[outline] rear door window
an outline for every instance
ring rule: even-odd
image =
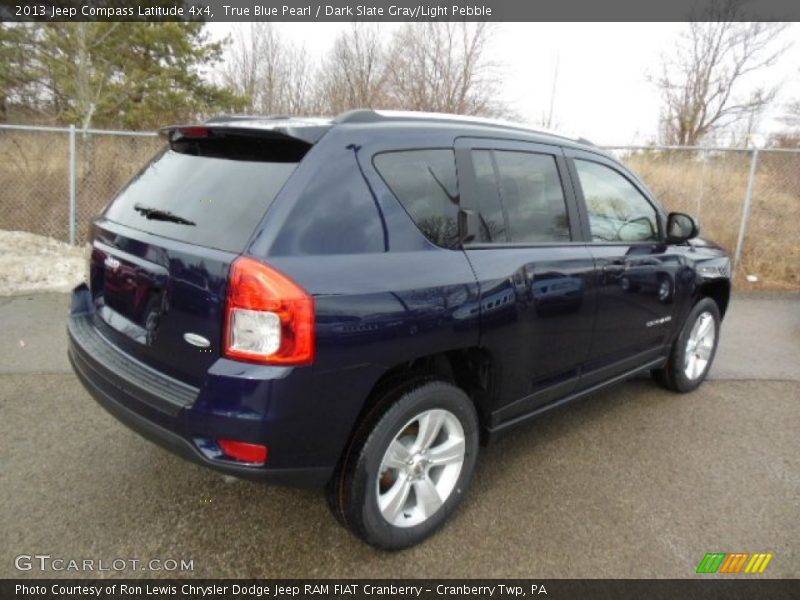
[[[547,154],[513,150],[487,150],[472,150],[472,158],[476,179],[478,207],[483,234],[481,241],[499,243],[509,242],[525,244],[536,243],[565,242],[571,240],[565,195],[563,190],[555,156]]]
[[[496,173],[491,151],[487,150],[473,150],[471,154],[476,180],[476,194],[477,206],[480,224],[480,242],[505,242],[509,241],[507,233],[506,217],[500,202]]]
[[[459,206],[459,196],[454,153],[453,149],[424,149],[420,150],[395,151],[378,154],[372,159],[375,168],[422,232],[430,241],[440,246],[451,248],[458,246],[458,230],[457,221]]]
[[[566,203],[555,158],[551,155],[517,151],[495,150],[494,154],[497,166],[501,198],[508,216],[511,242],[520,243],[540,243],[569,241],[570,237]]]
[[[270,205],[299,162],[276,162],[248,154],[245,159],[197,155],[176,152],[170,149],[160,154],[127,185],[108,208],[104,216],[109,220],[164,237],[227,251],[240,252]]]

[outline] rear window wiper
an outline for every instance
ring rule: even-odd
[[[167,211],[156,208],[144,206],[138,203],[132,208],[148,219],[153,220],[166,221],[181,224],[195,226],[196,223]]]

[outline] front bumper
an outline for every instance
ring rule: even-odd
[[[256,419],[229,414],[221,415],[202,409],[210,404],[207,390],[195,388],[165,375],[127,355],[108,341],[92,324],[93,317],[79,288],[73,296],[73,305],[68,324],[68,358],[79,380],[98,403],[121,422],[144,437],[187,459],[230,475],[301,487],[316,487],[324,485],[332,474],[333,466],[292,466],[288,465],[253,467],[229,461],[210,458],[199,449],[194,440],[200,438],[220,439],[225,438],[268,444],[274,453],[269,434],[269,423]],[[220,382],[218,377],[213,386],[219,388]]]

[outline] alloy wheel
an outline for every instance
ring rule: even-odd
[[[689,380],[695,380],[702,376],[708,366],[714,347],[716,336],[716,324],[714,318],[710,312],[702,312],[695,321],[687,341],[684,359],[684,373]]]
[[[432,409],[423,412],[411,419],[397,434],[389,445],[382,460],[377,477],[377,498],[379,510],[386,521],[397,527],[412,527],[425,521],[438,511],[453,492],[464,464],[466,444],[464,430],[458,418],[448,410]]]

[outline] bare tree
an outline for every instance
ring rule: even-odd
[[[778,119],[787,126],[781,131],[773,133],[768,140],[768,145],[772,147],[785,148],[800,148],[800,99],[796,99],[785,105],[783,115]]]
[[[709,22],[690,22],[671,59],[665,58],[660,76],[655,80],[662,94],[662,141],[669,144],[684,145],[695,145],[708,135],[749,120],[752,125],[766,106],[774,99],[778,88],[753,86],[749,94],[743,95],[743,89],[756,73],[773,64],[786,48],[774,48],[776,39],[785,28],[786,24],[757,22],[735,22],[740,15],[740,1],[730,0],[723,3],[714,3],[705,17]]]
[[[800,130],[794,129],[771,134],[768,139],[767,142],[768,147],[775,148],[781,148],[800,149]]]
[[[795,98],[784,106],[783,107],[782,115],[778,119],[788,127],[790,133],[796,136],[800,135],[800,98]]]
[[[106,92],[106,81],[111,78],[112,70],[108,61],[96,58],[92,61],[92,55],[96,55],[96,50],[120,24],[116,22],[107,30],[94,35],[89,23],[83,22],[74,23],[75,35],[75,81],[74,98],[75,110],[80,117],[83,129],[89,128],[98,105]]]
[[[254,109],[259,102],[257,98],[257,90],[260,84],[261,70],[258,65],[258,58],[262,53],[265,45],[263,39],[264,30],[259,23],[251,23],[248,30],[241,26],[229,37],[229,46],[225,63],[221,66],[221,75],[223,82],[237,93],[247,97],[250,103],[250,108]]]
[[[223,81],[237,93],[247,97],[250,103],[249,110],[264,114],[297,114],[307,112],[310,108],[310,87],[312,67],[305,48],[285,41],[269,22],[254,22],[247,28],[240,28],[234,32],[228,59],[222,70]]]
[[[285,113],[294,115],[309,114],[319,112],[319,100],[314,91],[314,84],[317,74],[317,67],[311,61],[305,46],[291,46],[283,71],[284,83],[284,96]]]
[[[790,125],[796,126],[800,127],[800,98],[790,103],[786,108],[786,113],[783,120]]]
[[[357,108],[387,108],[455,113],[488,116],[509,116],[509,111],[498,99],[499,78],[497,68],[486,56],[492,27],[485,23],[414,23],[403,26],[385,41],[385,30],[376,24],[359,22],[352,24],[338,36],[331,49],[318,64],[312,64],[302,46],[293,46],[284,41],[270,23],[253,23],[248,30],[236,31],[223,72],[223,80],[236,92],[251,98],[250,110],[271,114],[281,113],[292,114],[315,112],[334,114]]]
[[[363,23],[353,23],[350,28],[338,36],[328,56],[323,60],[319,73],[319,81],[318,94],[326,112],[333,114],[356,108],[373,108],[386,106],[386,91],[388,58],[381,39],[382,31],[378,25]]]
[[[493,26],[487,23],[408,23],[394,37],[391,47],[392,58],[389,70],[389,103],[394,106],[412,110],[458,113],[467,115],[502,116],[509,112],[498,98],[499,77],[496,65],[487,58],[487,49]]]

